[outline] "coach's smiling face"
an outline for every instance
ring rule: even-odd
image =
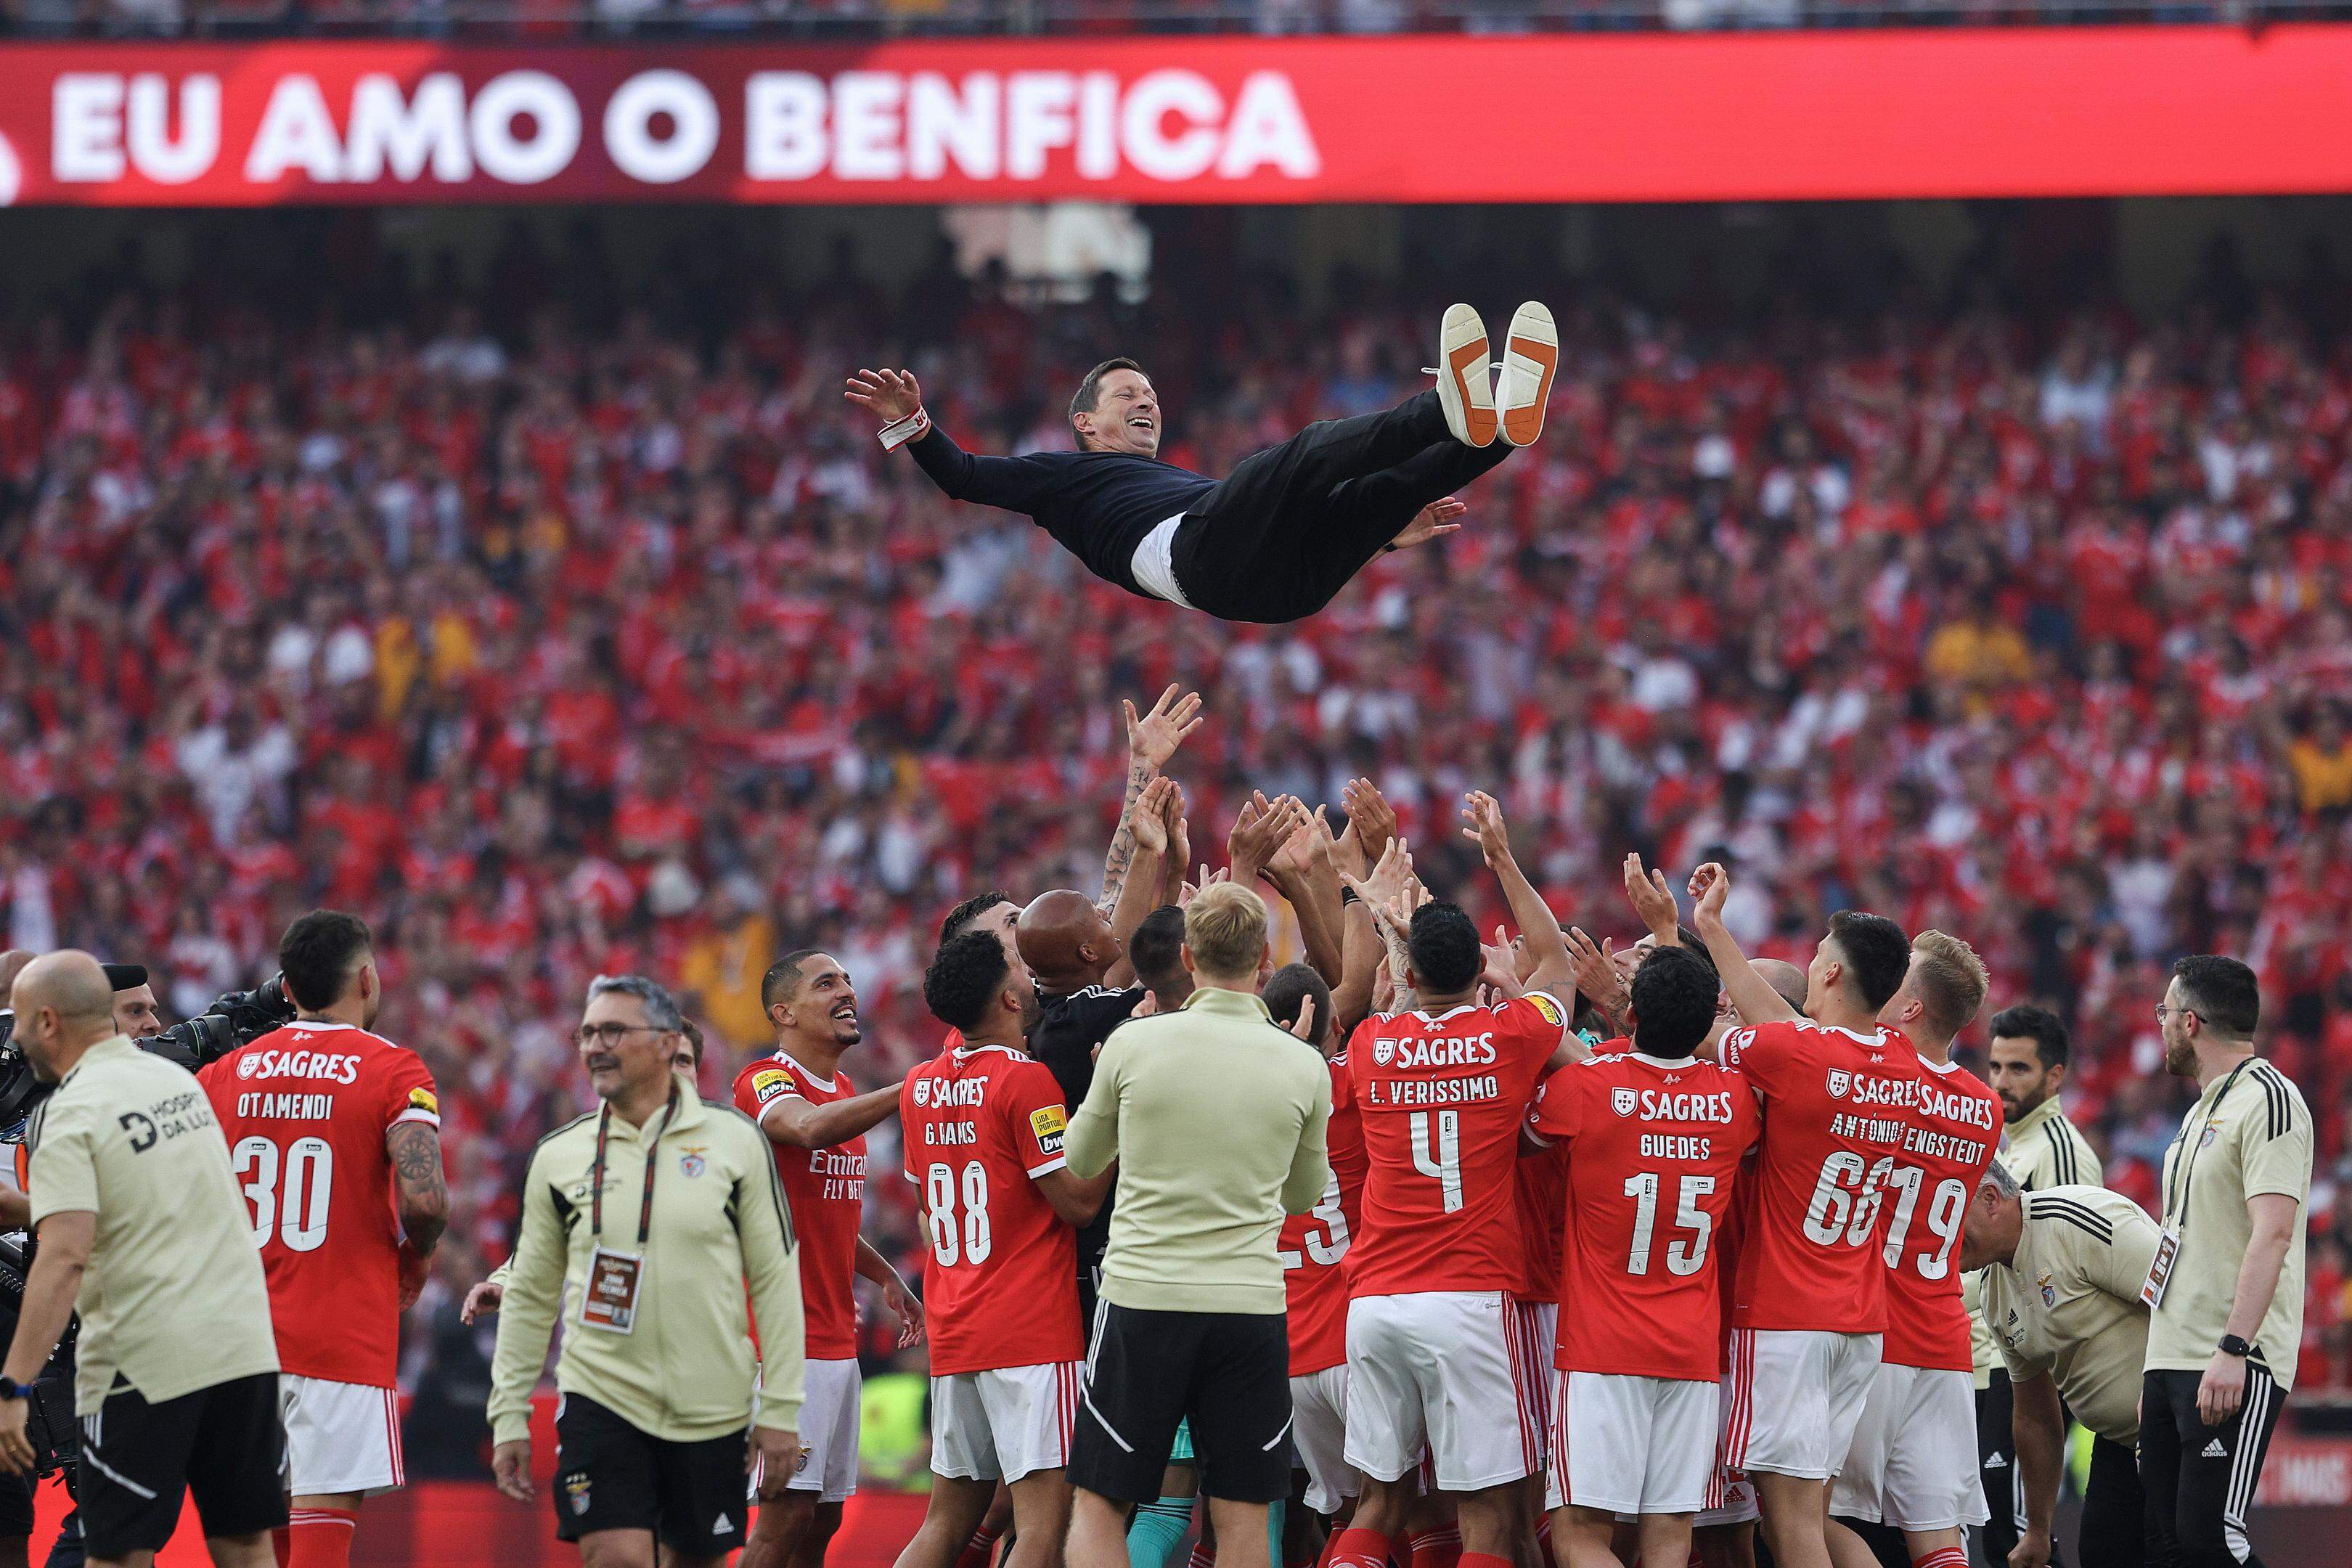
[[[1147,376],[1134,370],[1118,369],[1105,373],[1097,384],[1096,408],[1073,415],[1073,425],[1091,448],[1154,458],[1163,432],[1157,395]]]

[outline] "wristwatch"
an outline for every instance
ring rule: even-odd
[[[2249,1356],[2252,1347],[2249,1342],[2239,1336],[2225,1333],[2219,1342],[2218,1348],[2221,1353],[2241,1358]]]
[[[29,1385],[22,1384],[0,1373],[0,1401],[28,1399],[30,1391]]]

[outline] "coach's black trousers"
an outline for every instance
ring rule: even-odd
[[[2284,1397],[2264,1367],[2250,1363],[2242,1409],[2221,1427],[2205,1426],[2195,1405],[2200,1372],[2151,1370],[2145,1374],[2138,1458],[2149,1562],[2199,1568],[2262,1568],[2246,1533],[2246,1521],[2269,1443]]]
[[[1487,473],[1514,450],[1500,439],[1485,448],[1468,447],[1450,437],[1437,395],[1431,390],[1382,412],[1310,425],[1289,440],[1244,458],[1175,532],[1171,560],[1178,585],[1193,606],[1224,620],[1268,623],[1294,621],[1319,611],[1426,506]]]

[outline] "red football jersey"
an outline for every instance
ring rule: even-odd
[[[1346,1055],[1368,1159],[1360,1235],[1350,1269],[1352,1296],[1515,1289],[1520,1282],[1524,1252],[1515,1196],[1520,1125],[1538,1079],[1568,1031],[1569,1009],[1545,993],[1536,992],[1492,1008],[1464,1005],[1433,1017],[1423,1012],[1372,1016],[1358,1026]]]
[[[1524,1252],[1521,1278],[1513,1293],[1517,1302],[1558,1304],[1561,1298],[1567,1195],[1567,1168],[1564,1152],[1555,1147],[1536,1154],[1522,1150],[1515,1170],[1515,1203],[1521,1229]]]
[[[1888,1270],[1888,1306],[1883,1361],[1895,1365],[1962,1371],[1972,1370],[1970,1319],[1962,1302],[1961,1277],[1955,1259],[1965,1210],[2000,1142],[2003,1121],[2002,1102],[1979,1078],[1957,1063],[1937,1064],[1921,1059],[1921,1085],[1900,1156],[1886,1184],[1887,1232],[1882,1258]]]
[[[434,1080],[415,1053],[352,1025],[299,1021],[269,1032],[208,1065],[197,1075],[229,1144],[264,1263],[281,1368],[288,1373],[389,1389],[397,1384],[400,1234],[386,1134],[404,1121],[440,1125]]]
[[[1869,1333],[1884,1331],[1886,1317],[1884,1190],[1901,1150],[1921,1074],[1917,1053],[1899,1029],[1883,1026],[1868,1036],[1797,1019],[1736,1029],[1723,1042],[1723,1059],[1748,1080],[1763,1101],[1764,1122],[1756,1175],[1759,1190],[1750,1228],[1741,1242],[1733,1320],[1737,1328]]]
[[[1076,1231],[1057,1216],[1035,1179],[1064,1168],[1063,1140],[1067,1119],[1062,1089],[1048,1068],[1024,1055],[998,1045],[950,1049],[908,1075],[899,1095],[906,1175],[917,1184],[931,1245],[924,1262],[924,1297],[930,1373],[939,1375],[1075,1361],[1085,1355],[1077,1294]]]
[[[1342,1363],[1346,1358],[1346,1321],[1349,1295],[1346,1260],[1359,1220],[1365,1161],[1360,1118],[1348,1092],[1348,1070],[1344,1053],[1330,1063],[1332,1108],[1327,1127],[1327,1152],[1331,1173],[1323,1196],[1309,1214],[1286,1216],[1276,1243],[1285,1269],[1291,1376],[1304,1376]]]
[[[1560,1314],[1554,1364],[1564,1370],[1712,1382],[1723,1362],[1717,1260],[1711,1244],[1729,1205],[1740,1161],[1758,1137],[1759,1119],[1751,1091],[1738,1075],[1692,1058],[1671,1060],[1633,1053],[1592,1058],[1560,1069],[1542,1084],[1528,1123],[1538,1139],[1560,1142],[1566,1155],[1566,1238],[1562,1294],[1577,1310]]]
[[[857,1352],[854,1278],[866,1173],[866,1141],[862,1136],[821,1151],[772,1143],[797,1238],[806,1331],[804,1355],[818,1360],[853,1360]],[[822,1080],[781,1050],[747,1064],[734,1082],[735,1106],[756,1121],[776,1099],[796,1095],[818,1105],[850,1097],[856,1091],[842,1074]]]

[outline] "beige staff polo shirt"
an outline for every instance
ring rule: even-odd
[[[77,1414],[95,1414],[120,1376],[152,1405],[242,1377],[278,1371],[268,1295],[247,1206],[232,1169],[229,1149],[203,1089],[189,1071],[117,1036],[91,1047],[30,1120],[30,1209],[36,1227],[51,1214],[89,1211],[96,1216],[93,1248],[75,1304],[81,1320],[76,1393]]]
[[[2258,1057],[2214,1080],[2187,1113],[2164,1164],[2164,1226],[2180,1234],[2180,1247],[2165,1296],[2151,1320],[2147,1369],[2201,1371],[2209,1363],[2223,1333],[2252,1234],[2246,1200],[2259,1194],[2286,1194],[2297,1202],[2293,1232],[2277,1288],[2252,1343],[2251,1363],[2263,1366],[2282,1391],[2291,1390],[2299,1355],[2304,1314],[2307,1202],[2313,1163],[2313,1122],[2298,1089],[2271,1063]]]

